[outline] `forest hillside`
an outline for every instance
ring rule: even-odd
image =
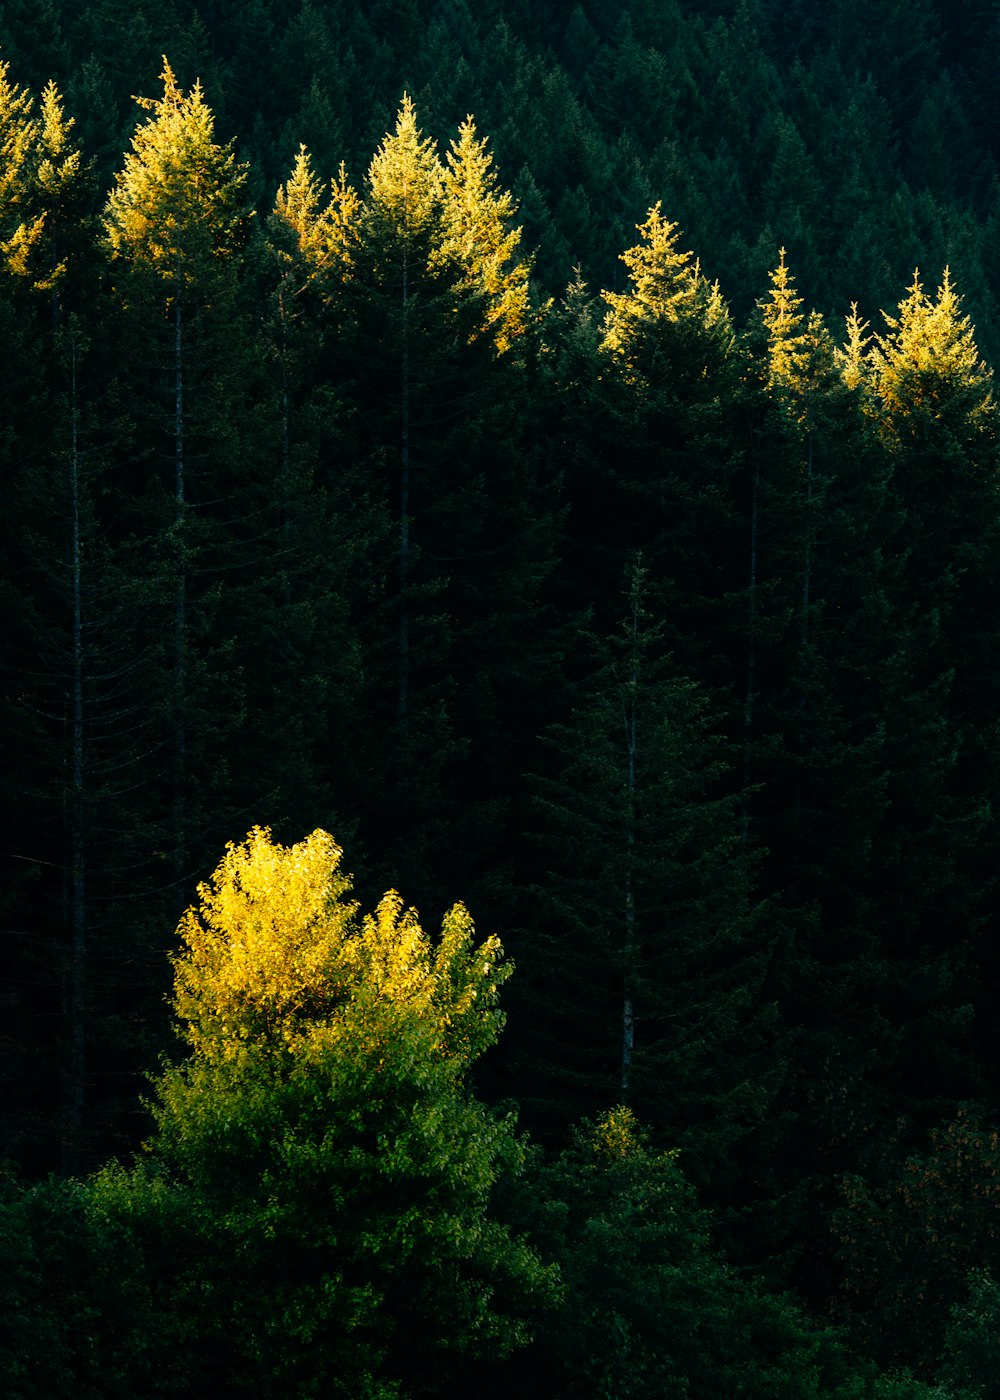
[[[0,548],[0,1094],[1,1375],[19,1397],[237,1394],[371,1398],[464,1395],[989,1397],[995,1388],[1000,1260],[997,817],[1000,776],[1000,449],[992,361],[1000,350],[1000,130],[994,93],[1000,17],[993,3],[834,4],[410,0],[0,3],[0,453],[5,479]]]

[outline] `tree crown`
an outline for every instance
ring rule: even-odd
[[[243,233],[247,215],[243,195],[248,169],[236,161],[231,143],[220,145],[214,141],[214,117],[206,103],[199,80],[187,95],[179,88],[168,61],[164,58],[161,99],[136,98],[138,104],[153,115],[136,129],[123,169],[118,172],[104,212],[105,235],[111,255],[151,271],[175,287],[191,284],[206,259],[226,258],[233,250]]]
[[[180,924],[183,948],[175,958],[175,1008],[196,1058],[211,1063],[226,1062],[248,1047],[308,1057],[321,1048],[357,1055],[368,1042],[356,1038],[368,1032],[374,1052],[384,1054],[389,1028],[434,1060],[447,1060],[458,1073],[494,1041],[503,1023],[497,1000],[499,986],[510,973],[495,935],[474,949],[472,919],[460,903],[446,913],[436,947],[395,891],[387,893],[373,913],[359,918],[359,905],[350,898],[351,880],[340,869],[342,851],[328,833],[319,830],[290,848],[274,843],[269,832],[256,827],[241,845],[232,845],[210,881],[199,886],[199,906],[189,908]]]

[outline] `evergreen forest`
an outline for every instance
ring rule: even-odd
[[[1000,1393],[1000,418],[990,365],[1000,353],[1000,9],[994,0],[243,0],[0,0],[0,1392],[14,1400],[331,1396],[343,1399],[996,1400]]]

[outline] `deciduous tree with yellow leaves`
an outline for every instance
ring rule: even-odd
[[[457,904],[444,917],[440,939],[432,940],[395,891],[362,916],[334,840],[322,830],[287,848],[255,828],[244,843],[232,846],[181,922],[182,949],[175,958],[175,1007],[190,1054],[156,1079],[155,1131],[144,1163],[131,1175],[107,1173],[97,1191],[112,1218],[151,1222],[171,1200],[165,1285],[181,1313],[191,1288],[191,1260],[212,1296],[197,1325],[212,1353],[230,1355],[224,1386],[252,1373],[254,1394],[400,1395],[443,1395],[464,1366],[483,1356],[500,1357],[529,1338],[528,1316],[553,1293],[553,1274],[491,1214],[491,1193],[502,1173],[519,1170],[522,1152],[509,1120],[492,1116],[466,1089],[465,1074],[502,1028],[497,991],[510,972],[496,936],[476,944],[470,914]],[[176,1228],[186,1208],[189,1228]]]

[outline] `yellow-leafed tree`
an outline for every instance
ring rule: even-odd
[[[491,1216],[491,1195],[500,1175],[520,1169],[521,1151],[509,1120],[493,1116],[467,1092],[465,1073],[502,1028],[497,991],[510,972],[496,936],[476,945],[470,914],[458,904],[445,915],[440,939],[433,940],[394,891],[362,917],[334,840],[322,830],[287,848],[257,828],[229,851],[180,924],[183,949],[175,956],[175,1006],[191,1054],[156,1079],[155,1130],[148,1166],[128,1179],[108,1177],[109,1198],[150,1202],[164,1176],[177,1199],[201,1201],[216,1275],[208,1330],[225,1316],[251,1344],[263,1387],[304,1378],[339,1395],[347,1375],[355,1395],[422,1394],[441,1394],[445,1379],[479,1356],[501,1356],[528,1339],[527,1316],[552,1292],[553,1279],[532,1251]]]

